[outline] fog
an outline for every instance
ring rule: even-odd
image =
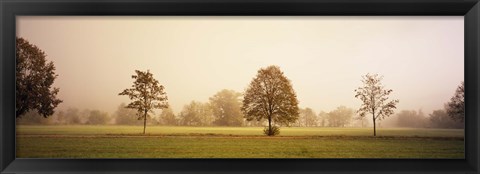
[[[61,88],[58,97],[63,100],[56,110],[65,110],[71,107],[82,109],[100,110],[113,114],[121,103],[129,103],[128,97],[117,94],[132,85],[134,70],[150,70],[164,87],[174,113],[180,112],[183,106],[193,101],[207,102],[209,98],[222,89],[230,89],[242,93],[260,68],[270,65],[278,65],[292,83],[302,108],[309,107],[318,113],[322,111],[329,112],[341,105],[356,109],[361,105],[360,100],[354,97],[354,90],[361,85],[361,76],[370,73],[378,73],[384,77],[383,83],[387,89],[394,89],[391,98],[400,100],[397,111],[421,109],[427,115],[434,110],[442,109],[444,104],[452,97],[457,87],[464,78],[464,28],[463,17],[268,17],[59,17],[19,16],[17,20],[17,36],[22,37],[46,52],[47,59],[54,62],[58,76],[53,86]]]

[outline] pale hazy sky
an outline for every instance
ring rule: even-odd
[[[39,17],[17,16],[17,35],[26,39],[46,52],[48,59],[54,62],[58,76],[53,86],[61,88],[58,97],[64,101],[59,105],[59,109],[74,107],[82,109],[98,109],[113,113],[121,102],[129,103],[128,96],[119,96],[118,93],[132,85],[134,70],[150,70],[165,88],[171,105],[175,113],[180,112],[183,106],[193,100],[204,102],[221,89],[230,89],[243,92],[259,69],[271,65],[278,65],[292,83],[301,107],[309,107],[318,112],[322,110],[328,112],[341,105],[357,109],[360,105],[360,101],[354,97],[354,90],[361,85],[361,76],[370,73],[377,73],[384,76],[383,82],[386,87],[393,90],[391,97],[400,101],[397,112],[403,109],[421,109],[428,114],[435,109],[440,109],[453,95],[456,88],[464,78],[464,24],[462,16],[447,17],[232,17]]]

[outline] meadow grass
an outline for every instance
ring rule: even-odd
[[[17,126],[17,157],[22,158],[464,158],[464,151],[463,130],[433,129],[379,129],[377,133],[378,137],[373,137],[371,128],[303,128],[293,127],[281,129],[281,136],[269,137],[262,135],[263,128],[259,127],[179,127],[151,126],[147,127],[147,135],[142,135],[143,126],[88,126]]]
[[[133,134],[141,134],[143,130],[143,126],[133,126],[103,125],[99,126],[91,125],[65,125],[39,126],[21,125],[17,127],[17,135],[39,135],[43,134],[58,135],[112,135],[117,134],[122,135]],[[146,131],[147,135],[173,135],[206,134],[235,135],[242,135],[263,136],[263,127],[196,127],[174,126],[147,126]],[[281,130],[280,136],[369,136],[373,135],[373,128],[345,128],[311,127],[282,127]],[[384,136],[435,137],[463,137],[464,133],[463,129],[425,129],[403,128],[377,128],[377,136]]]

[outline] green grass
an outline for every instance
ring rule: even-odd
[[[71,125],[67,126],[63,125],[51,126],[30,126],[22,125],[17,127],[17,135],[39,135],[43,134],[54,135],[101,135],[124,134],[141,134],[143,130],[143,126],[101,126],[79,125]],[[168,135],[203,134],[241,135],[259,136],[263,136],[263,127],[197,127],[163,126],[147,126],[146,133],[150,135]],[[311,127],[282,127],[281,130],[280,136],[369,136],[373,135],[373,128],[333,128]],[[377,136],[402,136],[435,137],[463,137],[464,135],[463,129],[423,129],[401,128],[377,128]]]
[[[372,137],[372,128],[281,128],[281,136],[273,137],[262,136],[262,127],[174,127],[152,126],[147,127],[147,136],[140,134],[144,127],[139,126],[17,126],[17,157],[22,158],[172,158],[464,158],[464,151],[463,130],[431,129],[379,129],[377,133],[378,137]]]

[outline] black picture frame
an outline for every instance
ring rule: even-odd
[[[455,173],[470,174],[479,173],[480,160],[479,129],[479,76],[480,6],[477,0],[60,0],[0,0],[1,25],[0,36],[1,40],[0,81],[0,173],[7,173],[163,173],[355,173]],[[340,16],[349,15],[372,16],[378,15],[395,16],[445,16],[449,15],[464,16],[465,32],[465,90],[466,94],[465,143],[465,159],[281,159],[16,159],[15,153],[15,20],[16,15],[95,16],[117,15],[115,16],[164,15],[244,16],[267,16],[335,15]]]

